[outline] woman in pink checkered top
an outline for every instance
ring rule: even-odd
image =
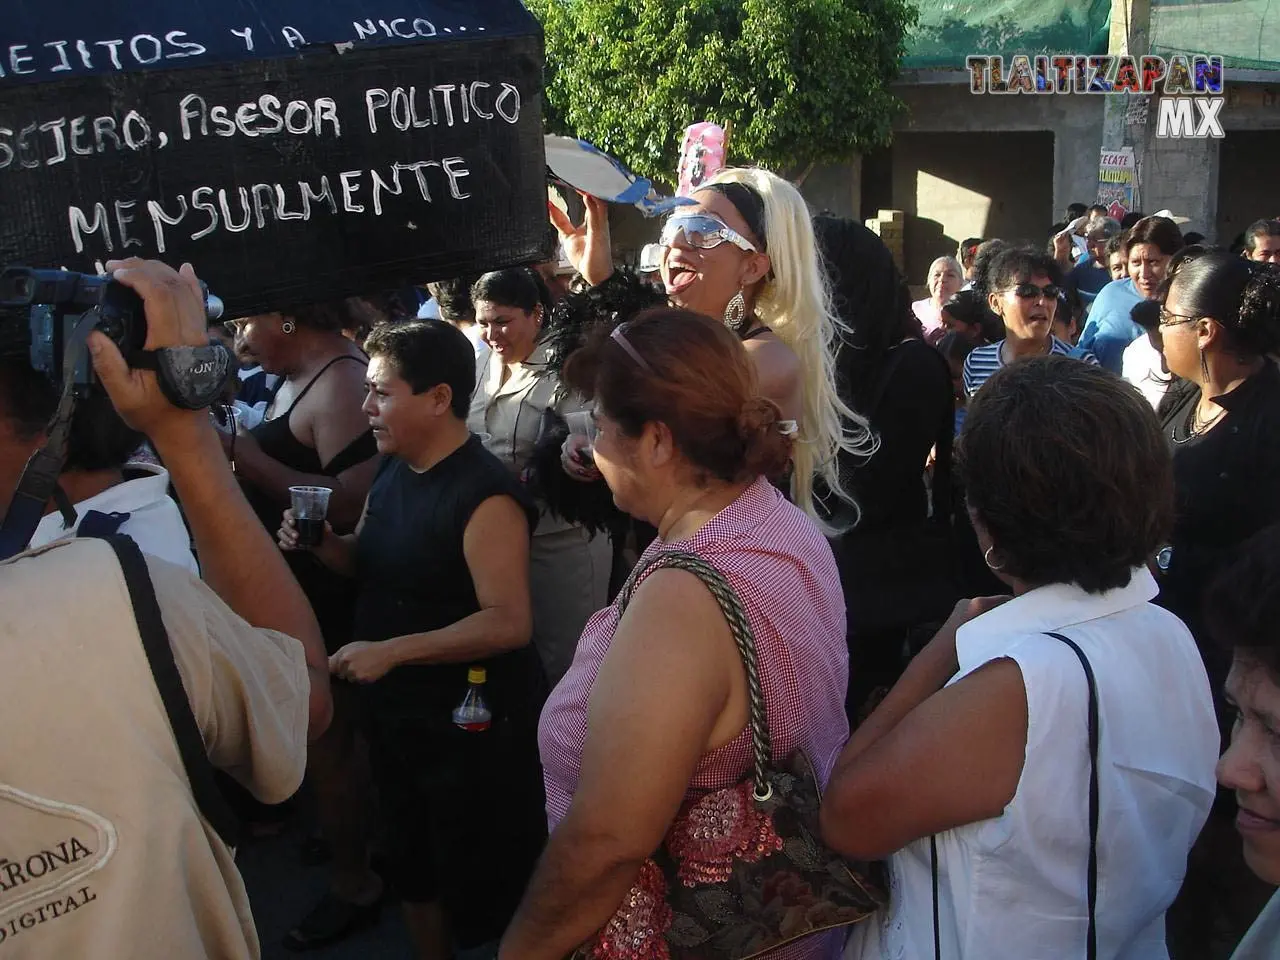
[[[686,311],[659,308],[599,335],[566,365],[566,380],[596,401],[595,464],[609,484],[619,508],[658,527],[659,536],[639,564],[658,551],[690,551],[713,565],[739,594],[753,628],[774,757],[804,748],[823,786],[849,731],[842,706],[848,678],[844,602],[832,552],[816,525],[764,478],[787,463],[789,440],[779,428],[777,407],[758,396],[754,370],[738,339],[721,323]],[[747,680],[730,628],[711,593],[693,573],[665,567],[642,579],[622,617],[616,604],[595,614],[585,628],[573,664],[545,707],[539,732],[552,838],[499,954],[503,958],[561,958],[594,937],[626,901],[652,905],[646,935],[607,956],[665,957],[661,879],[642,866],[659,846],[685,800],[738,783],[751,768]],[[811,936],[773,954],[777,957],[825,958],[839,953],[839,931]]]

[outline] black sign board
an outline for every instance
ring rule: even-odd
[[[368,10],[368,3],[295,0],[69,3],[19,1],[16,22],[6,14],[0,38],[0,263],[94,271],[106,259],[135,255],[193,264],[234,317],[301,302],[379,290],[549,257],[541,109],[541,30],[517,0],[399,0],[396,10]]]

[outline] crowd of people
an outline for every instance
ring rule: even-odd
[[[420,960],[667,957],[669,939],[698,954],[712,935],[667,905],[668,883],[713,883],[783,843],[750,800],[762,726],[775,763],[802,751],[823,796],[813,836],[879,888],[879,909],[856,924],[822,922],[823,891],[791,892],[805,919],[754,917],[778,960],[961,957],[1269,958],[1280,941],[1280,645],[1273,630],[1280,594],[1280,501],[1267,486],[1280,462],[1280,220],[1258,221],[1233,251],[1191,242],[1172,218],[1074,207],[1044,242],[973,237],[929,267],[926,298],[916,300],[887,247],[860,222],[811,212],[794,184],[757,168],[723,170],[666,220],[641,272],[615,263],[606,203],[584,195],[582,223],[551,207],[560,259],[441,281],[424,290],[294,307],[204,330],[193,273],[133,260],[110,267],[142,295],[157,344],[229,335],[241,365],[216,416],[176,411],[99,336],[92,347],[103,390],[80,408],[66,470],[35,545],[56,545],[10,568],[53,573],[92,553],[88,517],[132,536],[147,554],[160,603],[223,796],[245,823],[267,825],[305,777],[316,827],[305,854],[328,862],[329,889],[285,941],[302,951],[354,936],[394,896]],[[259,942],[230,850],[195,793],[176,803],[174,832],[204,859],[169,855],[164,878],[136,880],[146,855],[128,826],[146,804],[126,765],[101,795],[5,755],[5,780],[108,822],[128,873],[100,867],[98,900],[133,882],[129,903],[162,885],[178,919],[149,910],[150,932],[120,922],[119,907],[0,930],[37,956],[110,955],[255,957]],[[0,481],[7,500],[59,399],[41,375],[9,359],[0,373]],[[290,495],[297,486],[331,490],[322,532],[308,540]],[[682,858],[680,881],[662,876],[660,850]],[[663,564],[690,554],[716,574]],[[714,797],[714,827],[689,825]],[[168,764],[169,794],[183,784],[183,765]],[[29,650],[14,669],[41,669]]]

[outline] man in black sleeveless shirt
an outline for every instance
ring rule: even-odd
[[[537,511],[508,470],[465,427],[475,374],[474,351],[464,335],[440,320],[378,328],[367,341],[369,393],[365,405],[383,460],[355,534],[341,538],[328,529],[314,555],[329,568],[357,579],[360,589],[353,640],[330,658],[334,676],[363,686],[375,778],[390,831],[393,882],[402,900],[419,957],[444,960],[458,949],[494,948],[516,907],[546,837],[544,800],[536,737],[538,716],[546,691],[539,661],[530,641],[529,543]],[[470,667],[485,667],[483,694],[493,721],[482,733],[462,730],[451,716],[467,694]],[[280,535],[282,548],[296,549],[296,531],[288,514]]]

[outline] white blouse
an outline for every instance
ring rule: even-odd
[[[1099,956],[1119,960],[1167,960],[1164,915],[1181,886],[1189,850],[1206,819],[1214,797],[1219,738],[1207,676],[1190,632],[1174,615],[1150,603],[1159,591],[1149,571],[1137,567],[1128,586],[1094,596],[1075,586],[1056,584],[1027,592],[963,626],[957,635],[958,680],[996,658],[1012,658],[1022,671],[1028,706],[1028,732],[1024,767],[1015,795],[1001,816],[938,834],[941,955],[944,960],[1028,960],[1086,955],[1090,769],[1087,726],[1088,687],[1076,653],[1044,631],[1059,632],[1076,642],[1089,658],[1097,682],[1100,720],[1097,929]],[[930,960],[934,957],[930,844],[926,837],[890,857],[891,904],[882,915],[854,929],[845,957]]]

